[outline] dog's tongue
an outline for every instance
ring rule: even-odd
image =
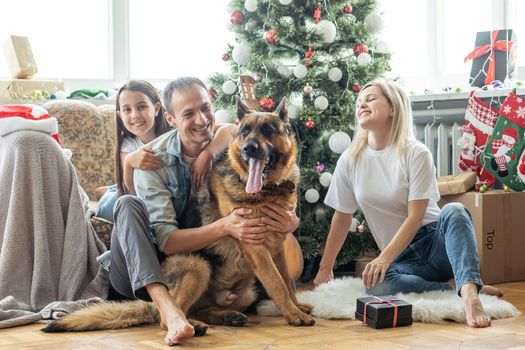
[[[245,190],[248,193],[256,193],[262,190],[262,174],[264,166],[264,160],[258,160],[250,157],[249,164],[249,170],[248,179]]]

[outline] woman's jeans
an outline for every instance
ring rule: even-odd
[[[467,283],[475,283],[479,291],[483,284],[481,280],[479,266],[479,257],[477,252],[475,234],[470,213],[461,203],[449,203],[443,207],[438,221],[424,226],[419,230],[410,245],[404,250],[387,271],[384,281],[370,290],[367,289],[367,293],[377,295],[386,295],[400,293],[421,292],[437,290],[451,290],[451,286],[447,282],[454,277],[458,294],[462,286]]]
[[[113,222],[114,220],[113,216],[115,203],[118,198],[117,189],[117,185],[113,185],[108,187],[107,191],[104,194],[100,199],[97,206],[96,216],[107,220]]]

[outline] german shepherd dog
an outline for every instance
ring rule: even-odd
[[[260,281],[289,324],[297,326],[313,326],[316,320],[307,314],[311,311],[311,306],[299,303],[292,288],[284,253],[284,234],[270,234],[261,245],[246,244],[231,237],[222,238],[198,253],[173,255],[167,258],[162,265],[170,293],[195,328],[195,335],[204,335],[208,326],[202,322],[217,325],[242,326],[249,320],[242,312],[256,300],[255,277]],[[252,208],[251,218],[264,216],[260,209],[267,203],[289,203],[296,206],[299,176],[296,164],[296,142],[289,123],[284,99],[273,113],[252,111],[241,101],[237,99],[237,115],[240,122],[233,141],[228,150],[215,163],[207,182],[196,196],[201,211],[203,224],[207,224],[228,215],[237,207]],[[43,331],[52,332],[123,328],[138,324],[158,322],[160,318],[153,304],[140,301],[118,303],[103,302],[78,311],[48,325]],[[232,292],[237,298],[230,298]]]

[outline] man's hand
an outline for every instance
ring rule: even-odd
[[[263,223],[262,223],[260,218],[251,219],[243,217],[252,213],[252,209],[243,208],[239,208],[234,210],[231,214],[221,219],[227,234],[240,241],[251,244],[259,244],[263,243],[267,236],[271,233]]]
[[[156,156],[151,148],[141,148],[136,151],[127,154],[125,159],[128,165],[135,169],[148,170],[155,170],[161,168],[164,164],[162,160]]]
[[[380,256],[367,264],[362,274],[363,284],[367,289],[371,289],[378,283],[382,283],[385,277],[387,271],[391,264],[390,262]]]
[[[299,226],[300,221],[295,212],[294,206],[288,203],[277,204],[273,203],[269,203],[260,209],[262,212],[268,216],[262,217],[262,221],[266,226],[269,231],[283,233],[285,234],[290,232],[294,232]]]
[[[204,179],[208,175],[212,168],[212,163],[213,157],[211,153],[205,148],[199,154],[190,167],[190,171],[192,178],[192,185],[195,191],[199,189]]]

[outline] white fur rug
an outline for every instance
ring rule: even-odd
[[[355,319],[356,298],[367,296],[361,279],[350,277],[345,277],[317,286],[314,290],[297,293],[298,300],[313,306],[312,316],[327,319]],[[450,320],[462,323],[466,322],[461,300],[455,291],[432,291],[419,294],[414,293],[406,294],[396,294],[397,297],[408,302],[413,305],[413,321],[429,323],[443,323]],[[508,302],[493,296],[480,294],[480,299],[487,314],[493,319],[499,319],[517,316],[522,313]],[[280,312],[272,301],[266,300],[258,304],[257,311],[258,315],[273,316],[280,315]]]

